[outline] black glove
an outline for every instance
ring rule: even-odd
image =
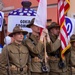
[[[64,61],[60,60],[58,64],[59,68],[62,69],[65,67]]]

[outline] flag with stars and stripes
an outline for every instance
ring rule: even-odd
[[[22,29],[26,29],[24,30],[31,32],[31,30],[28,30],[30,29],[25,26],[30,23],[31,19],[35,17],[36,15],[36,10],[35,10],[31,8],[20,8],[15,10],[14,10],[9,13],[8,18],[8,32],[12,32],[12,31],[16,24],[17,25],[18,25],[22,27]]]
[[[60,30],[60,34],[61,44],[62,49],[61,54],[62,59],[64,59],[64,54],[66,51],[67,50],[68,50],[70,46],[68,38],[68,34],[66,24],[65,15],[67,14],[68,10],[70,7],[70,1],[68,0],[58,0],[58,12],[59,18],[58,16],[59,20],[59,24],[61,28]]]

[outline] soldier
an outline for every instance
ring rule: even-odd
[[[47,27],[48,29],[49,34],[51,41],[50,49],[49,52],[47,48],[47,52],[49,57],[50,69],[50,75],[67,75],[67,69],[68,65],[67,64],[68,60],[67,56],[68,58],[68,52],[65,53],[65,57],[66,57],[63,63],[63,60],[62,62],[61,55],[61,48],[60,50],[61,43],[59,37],[60,30],[60,26],[55,22],[53,22],[50,24],[51,25]]]
[[[33,18],[30,23],[30,24],[26,26],[32,29],[32,33],[28,36],[30,37],[26,39],[24,43],[28,48],[30,52],[31,60],[30,64],[31,62],[31,64],[29,68],[30,68],[31,74],[32,75],[48,75],[50,70],[49,67],[48,63],[47,62],[45,66],[44,61],[44,47],[43,40],[46,35],[47,34],[43,32],[45,31],[43,31],[40,37],[40,27],[39,27],[35,25],[34,24],[34,20],[36,19]],[[50,42],[50,41],[49,40],[49,42]]]
[[[1,57],[0,62],[0,74],[3,75],[28,75],[27,72],[28,68],[27,65],[28,67],[28,62],[29,52],[26,46],[23,45],[22,42],[25,34],[27,34],[27,32],[22,30],[20,27],[21,26],[16,26],[13,30],[13,32],[9,34],[9,36],[13,36],[14,40],[14,42],[8,45],[3,48]]]
[[[73,34],[70,39],[71,46],[71,50],[70,63],[71,69],[70,72],[71,70],[71,75],[75,75],[75,34]]]

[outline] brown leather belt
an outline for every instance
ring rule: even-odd
[[[15,65],[11,65],[10,68],[11,71],[18,71],[22,72],[23,71],[27,71],[28,68],[27,65],[25,67],[21,68],[16,67]]]
[[[30,60],[33,62],[42,62],[42,59],[38,58],[39,57],[35,57]]]
[[[49,60],[54,60],[55,61],[60,59],[61,58],[57,58],[53,56],[49,56]]]

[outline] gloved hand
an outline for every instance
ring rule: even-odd
[[[45,27],[44,31],[46,34],[46,38],[47,42],[50,42],[51,41],[50,38],[49,34],[47,29]]]
[[[43,41],[46,36],[47,36],[46,29],[43,29],[40,37],[40,41]]]
[[[59,41],[60,39],[60,34],[58,37]]]
[[[47,34],[47,42],[51,43],[49,42],[51,42],[49,34]]]

